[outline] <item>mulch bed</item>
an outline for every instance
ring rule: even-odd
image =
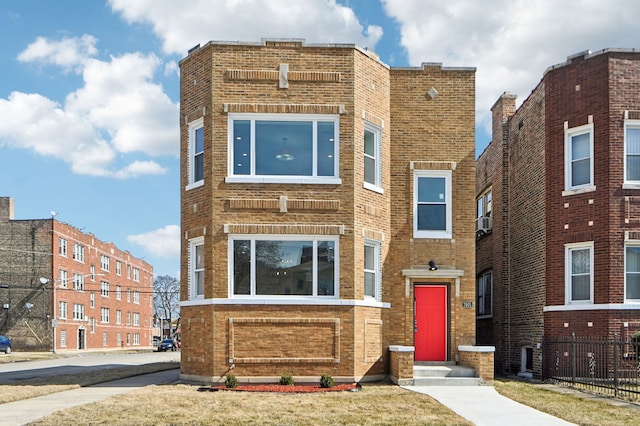
[[[207,391],[211,392],[220,391],[234,391],[257,392],[286,393],[311,393],[324,392],[347,391],[355,392],[361,390],[361,385],[358,383],[352,383],[350,384],[337,384],[330,388],[323,388],[318,385],[282,385],[274,384],[252,385],[241,385],[234,388],[228,388],[223,385],[203,387],[198,388],[198,391],[203,392]]]

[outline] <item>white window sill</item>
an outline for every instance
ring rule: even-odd
[[[288,298],[278,297],[252,297],[249,296],[245,297],[221,298],[180,301],[180,307],[208,305],[303,305],[330,306],[352,306],[382,308],[390,308],[392,304],[383,302],[376,301],[372,299],[368,300],[356,300],[346,299],[313,297],[305,298],[292,297]]]
[[[340,178],[326,177],[319,177],[297,176],[293,177],[275,176],[274,177],[268,176],[255,177],[247,176],[229,176],[225,178],[225,183],[262,183],[269,184],[267,183],[280,184],[311,184],[334,185],[340,185],[342,182]]]
[[[590,185],[584,187],[573,189],[564,190],[562,193],[562,196],[568,196],[580,194],[589,192],[593,192],[597,190],[595,185]]]
[[[434,231],[414,231],[413,238],[416,239],[452,239],[452,234],[448,232]]]
[[[640,189],[640,182],[629,182],[623,184],[622,189]]]
[[[384,194],[384,190],[380,187],[367,182],[364,182],[363,184],[363,188],[376,192],[380,194]]]
[[[198,180],[200,181],[193,182],[189,184],[185,187],[185,191],[186,191],[203,186],[204,184],[204,180]]]

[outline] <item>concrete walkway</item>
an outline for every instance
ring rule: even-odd
[[[0,425],[7,426],[23,425],[47,416],[57,411],[101,401],[115,395],[128,393],[152,384],[167,384],[179,381],[179,369],[175,369],[132,377],[87,387],[79,388],[0,405],[2,412],[0,416]]]
[[[548,426],[573,425],[571,423],[516,402],[501,395],[491,386],[403,386],[406,390],[422,393],[430,396],[459,415],[479,426]]]

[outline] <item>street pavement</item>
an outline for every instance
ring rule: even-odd
[[[12,426],[28,424],[58,411],[86,404],[94,403],[116,395],[132,392],[146,386],[154,384],[166,384],[179,382],[179,369],[165,371],[132,377],[88,387],[74,389],[19,401],[1,404],[0,426]]]

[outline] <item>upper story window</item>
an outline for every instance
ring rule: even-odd
[[[479,276],[477,280],[477,289],[476,293],[477,297],[477,317],[490,317],[492,314],[492,296],[493,292],[492,281],[492,271],[488,271]]]
[[[59,238],[59,254],[64,257],[67,257],[67,240],[63,238]]]
[[[338,293],[339,269],[335,263],[338,256],[338,238],[327,237],[271,235],[272,236],[231,236],[229,245],[230,279],[231,294],[238,296],[336,297]]]
[[[116,300],[121,300],[121,286],[117,285],[116,288]]]
[[[68,272],[65,270],[59,270],[59,278],[60,288],[67,288],[68,278]]]
[[[640,184],[640,120],[625,120],[624,125],[624,135],[625,157],[624,167],[625,179],[625,183]]]
[[[73,259],[78,262],[84,263],[85,251],[85,250],[84,246],[74,243],[73,250]]]
[[[101,255],[101,269],[105,271],[109,271],[110,269],[110,259],[109,257],[105,255]]]
[[[189,273],[188,277],[189,281],[189,299],[200,299],[204,297],[204,237],[199,237],[189,241],[189,248],[188,269]]]
[[[368,123],[365,123],[364,136],[364,187],[370,189],[381,192],[382,191],[381,174],[381,131],[379,128]]]
[[[589,189],[594,186],[593,169],[593,123],[575,128],[565,130],[565,190]]]
[[[566,304],[583,303],[593,303],[593,242],[585,243],[565,244],[565,296]]]
[[[73,319],[76,320],[84,320],[85,316],[84,314],[85,310],[83,304],[75,304],[74,302],[73,309]]]
[[[187,166],[188,170],[188,184],[186,190],[200,186],[204,183],[204,122],[203,117],[190,123],[188,131],[188,162]]]
[[[445,170],[422,170],[414,172],[414,238],[452,238],[452,211],[451,180],[452,176],[451,171]]]
[[[339,140],[339,117],[332,115],[311,115],[289,114],[268,115],[254,114],[229,114],[229,176],[226,182],[251,182],[300,183],[340,183],[338,170]]]
[[[140,271],[139,269],[134,267],[133,270],[133,281],[138,282],[140,281]]]
[[[122,265],[121,261],[117,260],[116,263],[116,275],[121,276],[122,272]]]
[[[133,293],[133,303],[135,304],[139,304],[140,302],[140,293],[138,291],[134,290]]]
[[[84,291],[85,283],[84,284],[85,279],[86,278],[82,275],[75,273],[74,274],[74,279],[73,277],[74,286],[74,290],[79,291]]]
[[[633,243],[628,243],[625,248],[625,302],[640,302],[640,242]]]
[[[476,232],[481,233],[489,233],[492,229],[492,220],[491,216],[492,210],[492,189],[488,188],[482,195],[477,198],[476,203],[477,207],[476,216]]]
[[[380,301],[381,266],[381,246],[380,241],[366,240],[364,244],[364,293],[365,297],[371,297]]]
[[[109,282],[103,281],[101,281],[101,296],[105,297],[109,297],[110,293],[110,286]]]

